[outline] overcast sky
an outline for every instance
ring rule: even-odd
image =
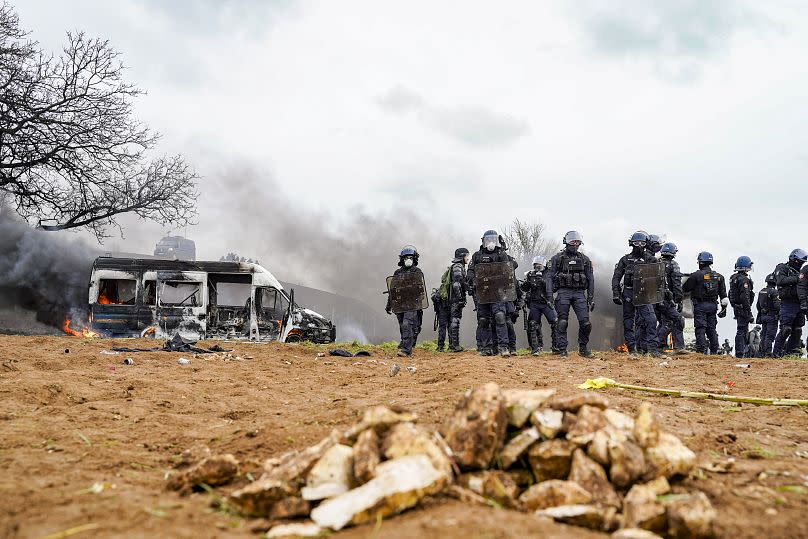
[[[682,269],[692,270],[699,250],[714,252],[718,270],[729,276],[736,257],[745,253],[755,260],[757,282],[796,246],[808,248],[806,208],[808,156],[808,9],[802,1],[736,2],[722,0],[462,2],[131,0],[28,0],[14,2],[23,23],[44,46],[57,48],[70,28],[110,39],[130,68],[130,77],[150,93],[135,105],[139,117],[164,134],[163,149],[187,155],[203,176],[200,224],[187,234],[200,240],[202,256],[218,256],[226,242],[211,240],[218,226],[203,211],[218,204],[216,176],[233,166],[246,166],[266,177],[265,190],[278,188],[303,208],[339,219],[347,208],[359,205],[381,213],[405,205],[424,215],[437,228],[450,226],[468,236],[468,247],[475,247],[482,231],[518,217],[543,220],[555,235],[574,228],[582,232],[588,250],[611,264],[627,249],[626,238],[637,228],[662,234],[679,245]],[[154,243],[152,237],[129,237],[127,247],[147,249]],[[232,246],[250,256],[249,246]]]

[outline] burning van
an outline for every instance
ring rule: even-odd
[[[259,341],[297,342],[307,340],[318,343],[329,343],[335,341],[336,329],[330,320],[315,312],[294,304],[294,289],[288,294],[270,271],[255,263],[100,257],[94,260],[89,288],[89,303],[91,330],[109,337],[125,337],[152,334],[157,337],[170,337],[177,333],[189,339],[241,339]]]

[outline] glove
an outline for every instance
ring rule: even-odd
[[[512,323],[515,323],[518,319],[519,315],[518,311],[511,314],[511,319]]]
[[[725,305],[717,315],[719,318],[723,318],[726,317],[727,313],[727,309]]]
[[[390,306],[387,306],[385,309],[385,310],[388,315],[392,314]]]
[[[520,299],[515,302],[515,307],[517,310],[521,310],[524,306],[524,300]]]
[[[594,311],[595,307],[595,302],[594,298],[588,298],[587,301],[589,307],[589,311],[591,312]]]
[[[614,294],[613,299],[614,304],[618,305],[622,305],[623,303],[623,302],[620,296]]]

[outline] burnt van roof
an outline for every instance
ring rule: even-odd
[[[140,271],[202,271],[210,273],[256,273],[259,266],[248,263],[217,261],[198,261],[132,258],[100,257],[93,262],[93,269],[101,269],[120,270],[133,272]]]

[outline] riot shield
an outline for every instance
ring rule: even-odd
[[[427,309],[429,305],[424,277],[421,272],[409,272],[387,277],[387,285],[390,296],[390,301],[391,311],[397,314],[413,310]]]
[[[475,285],[477,301],[481,304],[488,304],[507,301],[509,302],[516,301],[517,297],[516,290],[516,281],[513,266],[510,262],[498,262],[492,263],[475,264],[474,268],[475,272]]]
[[[665,270],[664,263],[660,262],[651,263],[637,264],[634,269],[633,280],[633,295],[632,302],[635,306],[656,304],[662,302],[664,298],[665,284]]]

